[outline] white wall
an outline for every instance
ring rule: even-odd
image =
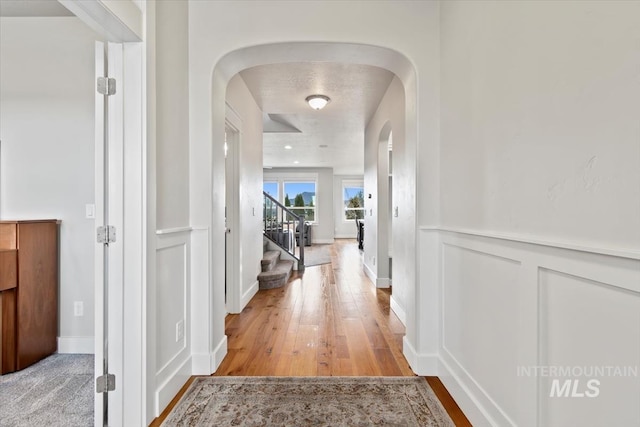
[[[343,187],[343,181],[357,181],[364,182],[364,177],[361,175],[334,175],[334,187],[333,191],[334,197],[334,238],[357,238],[357,231],[354,219],[346,222],[344,212]]]
[[[385,156],[384,165],[388,164],[388,141],[389,131],[393,134],[394,171],[393,184],[394,197],[400,199],[401,189],[406,189],[412,177],[405,172],[416,156],[408,151],[405,136],[405,89],[398,78],[394,77],[377,110],[367,126],[365,133],[365,195],[372,194],[372,198],[365,197],[366,214],[365,219],[364,263],[366,272],[378,286],[388,286],[390,277],[388,262],[388,249],[390,244],[394,247],[394,267],[395,281],[392,298],[392,306],[404,323],[406,319],[407,304],[410,300],[407,272],[415,268],[413,260],[406,236],[401,230],[407,220],[407,201],[411,199],[410,194],[405,194],[403,201],[394,202],[398,207],[399,217],[389,217],[388,207],[384,212],[379,212],[379,178],[383,180],[382,187],[384,194],[388,194],[388,167],[385,166],[381,177],[379,177],[379,156]],[[392,220],[395,234],[393,243],[388,242],[388,222]],[[380,228],[384,229],[384,233],[379,233]]]
[[[580,380],[577,392],[584,392],[589,378],[601,381],[597,398],[582,397],[566,398],[550,397],[551,382],[559,376],[518,376],[517,367],[534,366],[592,367],[611,366],[640,368],[640,120],[640,87],[639,2],[443,2],[441,8],[441,170],[442,174],[441,207],[442,227],[424,227],[420,233],[422,281],[420,290],[422,350],[425,364],[435,355],[443,381],[474,425],[499,425],[590,426],[639,424],[640,378],[577,374],[568,378]]]
[[[407,207],[402,213],[400,234],[410,251],[411,260],[407,260],[406,282],[411,289],[407,299],[414,302],[417,264],[415,258],[417,206],[427,206],[421,215],[425,221],[437,221],[438,211],[437,103],[439,4],[435,2],[370,2],[366,4],[366,20],[362,20],[363,4],[357,1],[340,1],[340,13],[336,13],[336,3],[320,1],[292,2],[260,2],[226,1],[222,2],[190,2],[189,7],[190,142],[190,202],[192,223],[207,224],[214,233],[224,231],[224,212],[220,202],[224,189],[223,163],[221,159],[225,112],[224,95],[228,81],[238,72],[253,65],[278,62],[326,60],[350,63],[361,63],[383,67],[395,73],[402,80],[406,90],[406,138],[409,164],[405,165],[406,186],[399,189],[398,204]],[[224,274],[219,261],[223,248],[212,247],[210,253],[205,252],[200,259],[211,260],[208,271],[213,287],[199,289],[201,305],[201,314],[210,318],[207,340],[210,344],[211,363],[216,366],[226,347],[224,332]],[[416,309],[412,304],[407,313],[407,339],[420,349]],[[419,159],[426,173],[418,175],[416,165]],[[417,198],[416,181],[423,186]]]
[[[263,177],[264,181],[291,180],[298,178],[302,179],[312,176],[317,177],[316,186],[316,210],[317,220],[311,227],[311,233],[312,243],[322,244],[333,243],[334,239],[334,191],[333,168],[273,168],[264,171]]]
[[[263,232],[262,227],[262,185],[263,181],[262,166],[263,161],[262,148],[262,140],[263,128],[262,113],[240,75],[236,75],[229,83],[227,90],[227,103],[238,115],[241,121],[239,147],[239,219],[240,249],[239,258],[240,264],[241,284],[240,295],[243,308],[257,291],[258,287],[257,275],[261,272],[260,262],[263,250],[262,237]]]
[[[192,255],[201,245],[208,246],[208,229],[194,226],[190,221],[189,172],[188,36],[188,22],[187,3],[179,1],[154,2],[148,11],[152,25],[148,25],[148,93],[150,98],[148,130],[152,169],[153,173],[148,182],[155,184],[152,203],[154,216],[150,221],[157,228],[150,231],[156,236],[150,245],[156,258],[150,263],[153,273],[147,291],[148,334],[147,385],[148,400],[147,417],[148,421],[159,414],[191,375],[194,360],[199,352],[204,352],[198,346],[207,346],[207,339],[195,333],[202,318],[194,318],[193,302],[203,299],[192,292],[192,281],[207,281],[206,274],[194,269]],[[184,336],[177,338],[178,324],[182,324]]]
[[[0,172],[0,219],[56,218],[61,220],[60,241],[59,352],[93,352],[94,318],[94,263],[95,225],[93,219],[85,219],[85,204],[94,204],[94,42],[98,37],[75,17],[59,18],[0,18],[0,138],[2,142]],[[84,313],[82,317],[74,317],[74,301],[83,302]]]
[[[188,20],[186,4],[179,1],[163,1],[157,9],[156,53],[155,57],[157,69],[156,78],[156,112],[157,116],[156,133],[156,157],[158,172],[156,178],[157,189],[156,210],[158,230],[189,226],[189,146],[188,59],[188,37],[185,31]]]

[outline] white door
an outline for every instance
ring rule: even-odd
[[[123,97],[117,86],[117,82],[122,83],[122,62],[123,44],[109,43],[106,48],[102,42],[96,42],[96,96],[95,100],[96,140],[95,154],[96,164],[96,227],[103,227],[101,234],[96,230],[95,274],[95,374],[96,378],[95,419],[95,426],[121,425],[123,406],[122,377],[123,355],[123,203]],[[107,393],[100,390],[99,384],[104,384],[106,380],[109,384]],[[116,380],[114,385],[112,378]]]
[[[239,250],[240,246],[239,205],[239,194],[238,175],[239,164],[238,160],[239,130],[228,118],[225,128],[225,215],[226,226],[225,247],[226,258],[225,267],[225,292],[227,313],[237,313],[241,312],[240,266],[240,257]]]

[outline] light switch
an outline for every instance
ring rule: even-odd
[[[87,219],[95,219],[95,205],[93,204],[86,204],[85,207],[85,215]]]

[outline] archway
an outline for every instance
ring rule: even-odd
[[[405,127],[406,153],[399,163],[405,172],[394,185],[402,188],[401,195],[395,203],[402,204],[402,226],[396,231],[403,235],[403,249],[399,250],[394,261],[401,282],[406,284],[405,300],[409,302],[406,308],[406,331],[408,342],[415,342],[416,336],[415,307],[409,305],[415,303],[416,271],[415,255],[416,243],[416,168],[417,150],[416,131],[417,115],[415,107],[417,94],[416,75],[413,66],[405,56],[391,49],[360,44],[314,42],[292,42],[253,46],[233,51],[222,57],[214,68],[211,79],[211,137],[208,141],[200,140],[194,141],[196,150],[210,155],[208,163],[198,159],[192,178],[210,177],[209,193],[211,197],[209,206],[199,203],[193,207],[193,218],[208,218],[211,236],[195,236],[196,240],[208,237],[209,245],[196,244],[199,248],[209,247],[206,270],[209,274],[210,282],[206,288],[203,283],[194,283],[194,315],[211,321],[194,325],[193,332],[194,337],[208,337],[206,341],[199,340],[194,349],[194,374],[207,374],[215,370],[226,354],[226,337],[224,333],[224,323],[226,312],[224,302],[224,248],[213,241],[224,234],[224,205],[217,196],[223,194],[225,186],[224,160],[225,95],[227,85],[234,75],[245,69],[264,64],[326,61],[377,66],[393,72],[400,80],[404,88],[406,117]],[[196,191],[202,191],[203,181],[192,183]],[[201,261],[205,261],[203,256],[194,254]],[[208,356],[209,364],[202,357]],[[199,265],[203,272],[205,266]]]

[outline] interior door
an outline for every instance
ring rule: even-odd
[[[96,393],[94,406],[95,407],[95,426],[122,425],[123,395],[122,391],[123,341],[123,238],[123,98],[117,87],[117,82],[122,82],[122,62],[123,49],[122,44],[96,42],[95,62],[96,76],[95,114],[96,134],[95,143],[96,175],[95,179],[96,209],[95,294],[95,361]]]

